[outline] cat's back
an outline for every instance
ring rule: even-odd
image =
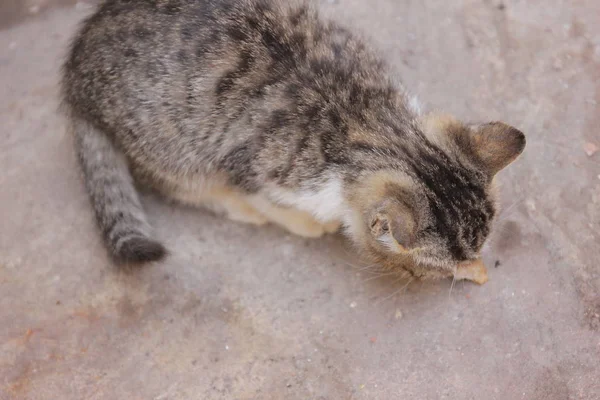
[[[99,114],[107,111],[135,109],[139,112],[155,113],[165,105],[180,110],[191,105],[197,106],[217,100],[212,95],[234,94],[232,81],[243,74],[253,80],[268,80],[265,76],[267,67],[277,64],[279,73],[294,63],[287,63],[295,57],[289,44],[284,45],[279,41],[289,36],[281,18],[283,3],[272,0],[107,0],[100,4],[95,12],[83,22],[72,43],[69,54],[63,68],[63,94],[67,104],[90,117],[105,120],[110,117]],[[193,109],[198,115],[207,110]]]
[[[95,13],[85,20],[74,39],[68,56],[63,68],[63,91],[66,102],[73,108],[86,114],[108,110],[109,103],[112,108],[137,106],[140,101],[148,100],[160,93],[161,87],[169,84],[181,74],[183,67],[182,60],[176,58],[183,41],[181,33],[177,29],[185,15],[190,15],[189,11],[202,8],[206,2],[200,1],[107,0],[100,4]],[[101,115],[94,115],[98,118],[106,117]],[[191,26],[202,26],[196,23]]]
[[[63,85],[66,103],[87,119],[111,133],[117,132],[132,141],[131,131],[155,142],[156,148],[163,149],[173,135],[178,137],[176,152],[196,150],[183,147],[187,143],[217,143],[220,150],[211,154],[225,155],[262,132],[278,143],[279,153],[269,155],[269,159],[289,159],[294,146],[287,146],[291,139],[310,133],[304,142],[315,142],[310,148],[319,148],[320,131],[333,131],[336,139],[330,143],[344,143],[345,126],[353,121],[377,121],[373,115],[396,105],[398,90],[387,79],[387,67],[360,38],[334,23],[320,19],[316,11],[305,5],[272,0],[108,0],[85,22],[75,40],[64,68]],[[335,154],[344,150],[336,147]]]

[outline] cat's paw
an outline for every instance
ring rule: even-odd
[[[335,233],[340,229],[341,225],[341,221],[332,220],[324,224],[323,223],[324,231],[327,233]]]
[[[227,212],[227,217],[231,220],[243,223],[256,225],[260,226],[265,224],[269,221],[264,216],[254,209],[250,207],[242,207],[235,209],[229,209]]]
[[[324,225],[318,222],[311,218],[294,218],[293,220],[289,220],[283,225],[289,232],[302,237],[311,238],[317,238],[323,236],[326,232]]]

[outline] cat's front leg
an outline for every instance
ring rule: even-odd
[[[341,225],[341,221],[337,220],[333,220],[325,223],[323,225],[326,233],[335,233],[340,230]]]
[[[257,225],[265,225],[269,220],[247,201],[247,196],[214,179],[199,180],[201,184],[189,185],[167,193],[169,197],[185,204],[203,207],[212,211],[216,214],[225,216],[234,221],[239,222]]]
[[[333,233],[339,229],[340,223],[336,221],[328,222],[324,224],[316,220],[310,213],[296,209],[296,208],[277,205],[268,200],[258,196],[253,196],[248,199],[249,203],[270,221],[281,226],[290,232],[299,236],[311,238],[321,237],[326,233]]]
[[[245,201],[242,197],[235,195],[231,195],[221,199],[220,207],[223,207],[228,218],[234,221],[239,222],[257,225],[265,225],[269,220],[264,216],[251,205]]]
[[[317,238],[322,236],[327,232],[324,225],[319,222],[310,214],[293,208],[285,208],[273,205],[268,209],[262,211],[270,221],[281,226],[290,232],[296,235],[309,238]]]

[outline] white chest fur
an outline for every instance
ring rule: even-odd
[[[314,189],[302,189],[297,191],[293,191],[276,187],[271,189],[267,194],[270,199],[275,202],[282,205],[293,207],[311,214],[318,220],[323,223],[335,220],[342,220],[347,210],[343,194],[343,186],[340,178],[332,176],[328,178],[322,183],[318,184]]]

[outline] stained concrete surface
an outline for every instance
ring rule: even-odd
[[[593,154],[593,144],[600,146],[600,2],[594,0],[496,1],[473,0],[375,1],[343,0],[321,3],[322,12],[365,31],[398,68],[406,84],[431,107],[443,109],[470,120],[502,119],[522,129],[529,136],[525,156],[500,175],[503,212],[484,255],[490,269],[490,282],[483,287],[447,281],[405,284],[364,272],[340,237],[310,241],[290,236],[277,229],[242,226],[202,211],[173,206],[151,197],[144,198],[149,217],[173,253],[169,260],[128,275],[112,267],[101,245],[79,177],[70,139],[56,110],[57,73],[66,44],[75,27],[89,10],[85,5],[51,8],[56,2],[46,1],[24,20],[21,10],[4,19],[0,38],[0,399],[600,399],[600,239],[600,153]]]

